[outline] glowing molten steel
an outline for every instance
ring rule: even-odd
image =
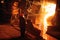
[[[47,18],[51,17],[49,16],[54,16],[55,12],[56,5],[54,4],[48,3],[45,7],[46,14],[44,18],[44,27],[47,32],[47,26],[51,24],[47,23]]]
[[[45,10],[43,11],[45,16],[44,17],[43,22],[44,20],[43,25],[44,23],[43,34],[43,38],[45,38],[47,40],[47,36],[45,34],[47,30],[47,27],[52,25],[50,21],[48,21],[46,20],[50,17],[54,17],[55,12],[56,4],[50,3],[46,3],[45,5],[44,3],[43,9]]]

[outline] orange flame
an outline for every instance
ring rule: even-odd
[[[43,3],[42,7],[44,15],[43,22],[44,27],[43,28],[43,38],[47,40],[47,36],[45,34],[47,30],[47,26],[51,25],[50,26],[52,25],[50,21],[48,21],[46,20],[50,17],[53,17],[55,13],[56,4],[52,3],[44,2],[46,3]]]

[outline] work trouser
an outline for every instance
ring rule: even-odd
[[[24,37],[25,35],[25,28],[23,27],[21,27],[21,37]]]

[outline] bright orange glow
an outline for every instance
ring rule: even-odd
[[[18,2],[14,2],[13,6],[12,7],[12,14],[18,14]]]
[[[48,27],[48,26],[52,26],[51,22],[50,19],[51,21],[50,17],[53,18],[55,13],[56,4],[47,2],[46,2],[44,3],[43,3],[42,7],[43,19],[42,18],[43,22],[42,20],[43,24],[43,27],[44,25],[43,30],[43,38],[47,40],[46,32]],[[49,21],[48,19],[49,17]]]
[[[48,3],[45,7],[46,14],[44,18],[44,24],[45,30],[47,30],[47,26],[51,25],[49,26],[53,25],[49,23],[51,22],[47,23],[48,21],[46,20],[50,17],[54,16],[55,12],[56,4]]]

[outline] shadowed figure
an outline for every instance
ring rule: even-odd
[[[25,34],[25,29],[26,25],[25,20],[23,17],[23,14],[20,14],[19,21],[20,19],[19,26],[21,30],[20,29],[21,33],[21,38],[24,38]]]

